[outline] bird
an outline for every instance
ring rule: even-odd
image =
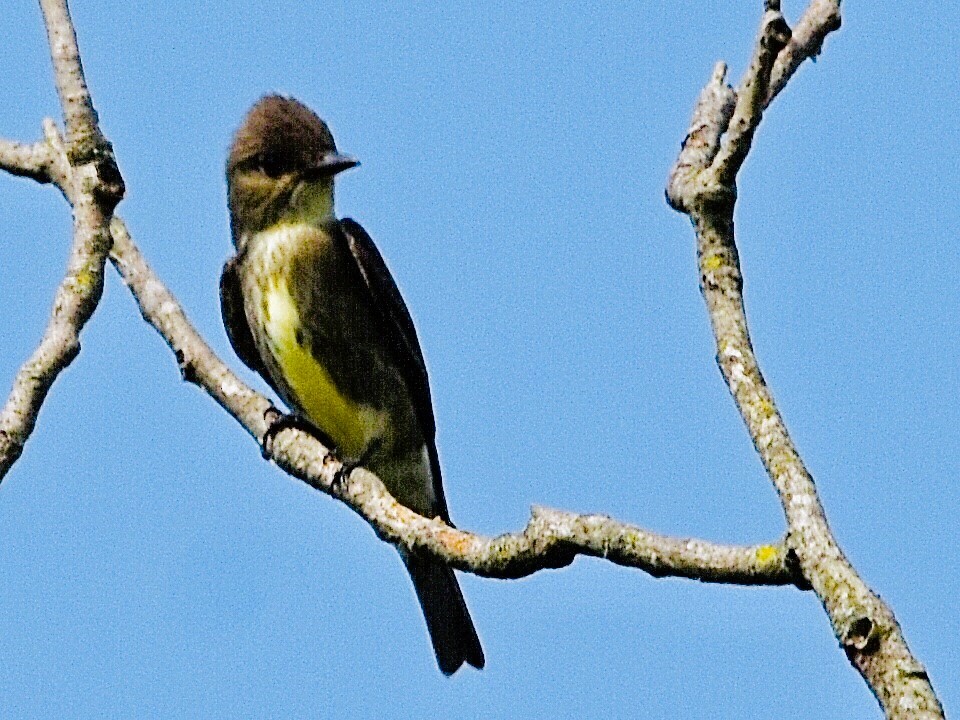
[[[359,163],[355,158],[338,152],[329,127],[315,112],[294,98],[270,93],[255,103],[234,135],[226,166],[231,234],[235,252],[226,261],[220,279],[221,312],[228,337],[239,358],[266,381],[293,413],[287,417],[302,421],[349,466],[361,465],[376,474],[396,500],[419,514],[450,523],[436,442],[436,426],[426,366],[412,317],[379,250],[363,227],[353,219],[337,219],[334,207],[334,177]],[[440,559],[397,547],[418,596],[440,671],[449,676],[466,663],[480,670],[485,664],[483,650],[454,571]]]

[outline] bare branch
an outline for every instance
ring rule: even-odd
[[[687,204],[688,188],[697,186],[701,171],[710,166],[719,151],[722,137],[732,118],[737,98],[736,93],[725,81],[727,70],[726,63],[720,62],[715,66],[710,79],[699,95],[694,110],[689,131],[681,146],[681,152],[671,171],[667,186],[666,197],[673,208],[680,212],[688,212]]]
[[[16,176],[26,177],[41,183],[51,182],[49,167],[51,160],[51,152],[47,143],[40,142],[29,145],[20,144],[4,139],[0,139],[0,169]]]
[[[144,318],[161,336],[175,354],[183,378],[198,385],[229,413],[259,442],[268,428],[265,415],[272,407],[270,401],[245,384],[216,355],[190,323],[177,300],[154,273],[140,253],[122,220],[116,217],[112,220],[113,248],[109,258],[133,295]]]
[[[66,0],[39,0],[44,17],[54,71],[54,78],[62,109],[66,131],[66,144],[70,165],[75,168],[90,164],[97,173],[87,180],[92,182],[83,189],[104,195],[104,203],[110,212],[123,195],[123,181],[115,162],[111,145],[103,136],[98,125],[98,118],[84,77],[76,35]],[[110,223],[107,217],[104,228]],[[77,199],[71,197],[75,205]]]
[[[438,519],[424,518],[397,502],[375,475],[358,467],[347,481],[337,482],[337,473],[342,466],[316,438],[294,429],[284,429],[262,451],[291,475],[342,501],[364,518],[385,541],[433,554],[456,568],[489,577],[512,578],[524,576],[542,569],[566,566],[579,554],[603,557],[617,564],[640,568],[655,576],[679,576],[711,582],[773,585],[794,584],[798,581],[783,543],[745,547],[725,546],[697,540],[665,537],[598,515],[579,515],[536,507],[525,530],[491,539],[450,527]],[[111,260],[135,298],[145,320],[155,328],[175,354],[184,378],[206,391],[260,443],[267,430],[271,402],[242,382],[213,352],[189,322],[178,302],[145,262],[120,218],[114,218],[111,228],[114,236]]]
[[[713,163],[718,183],[725,186],[732,185],[738,172],[750,149],[755,131],[761,121],[771,75],[777,56],[790,40],[791,33],[777,3],[774,10],[769,4],[763,18],[753,58],[736,94],[735,109],[722,142],[721,148]]]
[[[109,145],[100,133],[81,67],[74,29],[64,0],[41,0],[50,46],[55,78],[66,124],[68,140],[64,146],[52,122],[44,123],[45,140],[30,147],[7,142],[0,144],[0,166],[12,173],[57,184],[73,207],[73,242],[65,276],[56,293],[52,313],[39,346],[19,370],[8,398],[0,414],[0,481],[18,459],[35,425],[39,410],[53,382],[80,352],[79,334],[97,306],[102,295],[105,262],[111,245],[109,222],[114,208],[123,194],[123,181]]]
[[[770,80],[766,101],[766,105],[770,104],[805,60],[817,57],[827,36],[841,27],[840,0],[813,0],[794,28],[790,41],[777,58]]]
[[[784,47],[782,34],[770,37],[779,3],[769,3],[751,67],[737,91],[736,109],[729,123],[725,113],[716,114],[718,126],[704,129],[705,107],[723,79],[716,73],[698,100],[685,145],[669,177],[667,193],[672,206],[690,216],[696,229],[701,286],[715,336],[719,366],[764,465],[779,494],[788,524],[788,549],[796,555],[801,573],[810,583],[825,608],[842,647],[876,695],[889,718],[941,718],[942,710],[922,665],[911,654],[891,610],[863,582],[840,549],[831,532],[812,479],[790,437],[758,365],[749,337],[742,293],[742,277],[735,243],[733,214],[736,197],[736,175],[750,147],[750,140],[769,98],[776,95],[803,60],[818,52],[827,34],[839,26],[839,4],[815,0],[802,19],[796,36]],[[686,149],[692,140],[708,149],[698,152]],[[718,138],[725,134],[720,151],[710,158]],[[782,50],[779,57],[769,54],[779,44]]]

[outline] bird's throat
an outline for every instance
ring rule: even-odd
[[[322,179],[313,182],[306,181],[302,182],[295,188],[290,197],[285,211],[281,214],[280,223],[287,224],[305,224],[317,226],[322,226],[330,223],[335,220],[334,203],[334,191],[332,179]]]

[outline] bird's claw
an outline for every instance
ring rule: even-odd
[[[331,487],[334,491],[339,492],[343,490],[350,477],[351,473],[362,464],[359,460],[347,460],[341,462],[341,466],[335,473],[331,483]]]
[[[322,432],[306,419],[296,414],[283,414],[276,408],[272,406],[264,412],[264,418],[268,426],[261,440],[261,448],[264,459],[269,459],[273,453],[273,444],[277,435],[282,431],[288,429],[296,429],[311,435],[328,447],[332,447],[332,443]]]
[[[372,440],[359,458],[349,458],[341,460],[341,465],[340,469],[336,471],[331,486],[336,491],[342,490],[348,481],[353,471],[359,467],[366,466],[371,457],[382,447],[382,439],[378,437]],[[333,453],[327,455],[329,459]]]

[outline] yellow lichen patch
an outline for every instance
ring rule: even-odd
[[[78,291],[87,291],[94,283],[94,274],[87,270],[81,270],[75,275],[74,280],[75,286]]]
[[[771,562],[778,556],[778,551],[775,546],[767,545],[758,547],[755,554],[759,563],[766,564]]]
[[[717,255],[712,255],[704,259],[703,264],[704,268],[708,270],[715,270],[719,268],[723,263],[722,259]]]
[[[462,534],[445,533],[442,535],[444,544],[454,552],[459,555],[464,555],[472,550],[472,541],[469,536]]]
[[[760,398],[757,404],[759,409],[763,414],[764,416],[769,417],[773,415],[775,410],[774,406],[768,400],[764,398]]]

